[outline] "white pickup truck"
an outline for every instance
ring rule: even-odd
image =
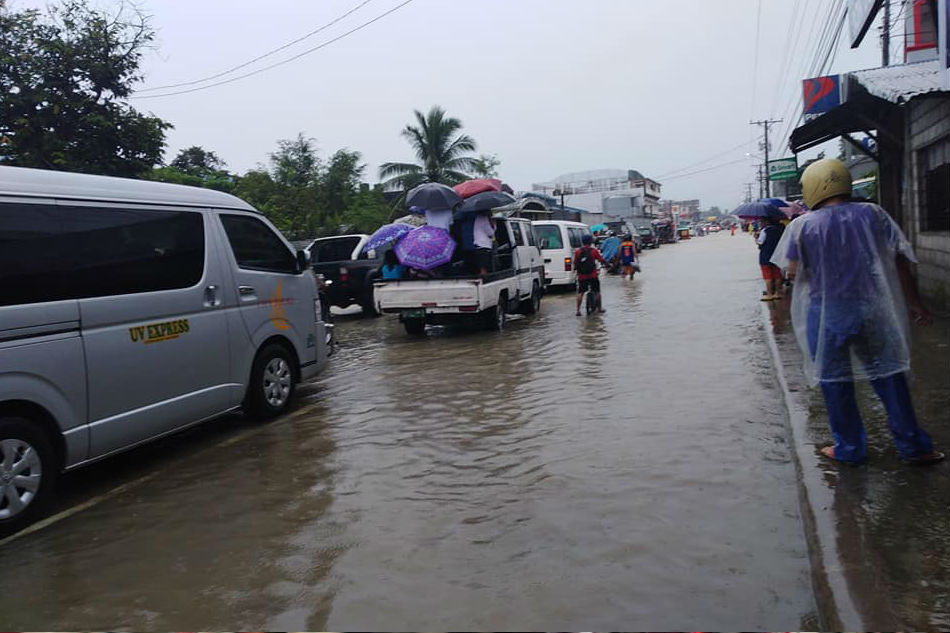
[[[509,313],[532,314],[539,310],[544,284],[544,269],[543,260],[531,223],[527,219],[495,217],[496,227],[495,236],[496,246],[493,252],[493,268],[484,279],[474,275],[466,275],[424,279],[380,280],[375,283],[375,297],[378,311],[385,313],[398,313],[408,334],[424,334],[426,324],[453,324],[465,320],[479,320],[486,329],[503,330]]]

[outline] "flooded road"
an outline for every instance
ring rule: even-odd
[[[636,281],[604,281],[605,316],[574,317],[573,294],[548,295],[538,316],[511,321],[503,333],[431,331],[426,338],[408,338],[395,318],[338,319],[339,350],[326,373],[302,389],[295,413],[260,427],[235,416],[66,478],[64,509],[80,508],[64,520],[0,545],[0,623],[9,630],[182,630],[395,630],[508,629],[611,630],[649,627],[662,630],[795,630],[816,626],[807,557],[782,406],[763,339],[755,248],[748,237],[723,233],[649,251]]]

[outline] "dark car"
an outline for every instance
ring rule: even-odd
[[[634,227],[639,237],[639,244],[640,248],[658,248],[660,245],[660,239],[656,230],[650,224],[641,224]]]
[[[322,276],[333,283],[325,288],[324,293],[329,304],[341,308],[356,304],[361,306],[364,314],[373,316],[377,314],[374,298],[373,282],[380,274],[382,252],[370,251],[366,254],[362,249],[369,236],[364,234],[347,235],[315,239],[307,249],[314,273]]]

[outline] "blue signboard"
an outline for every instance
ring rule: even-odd
[[[841,99],[840,81],[838,75],[813,78],[803,80],[803,99],[804,103],[803,114],[805,121],[811,120],[840,105]]]

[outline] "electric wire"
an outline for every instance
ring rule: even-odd
[[[755,46],[753,54],[754,60],[752,79],[752,93],[750,107],[750,120],[754,114],[755,105],[758,69],[760,34],[762,0],[758,0],[757,5],[756,21],[755,40]]]
[[[139,89],[137,92],[145,92],[165,90],[208,82],[246,67],[284,50],[321,32],[343,20],[374,0],[363,0],[362,2],[333,20],[277,48],[271,50],[248,61],[204,78],[183,82]]]
[[[227,84],[259,74],[266,71],[288,63],[324,48],[357,32],[373,24],[415,1],[416,0],[405,0],[399,4],[379,15],[349,30],[338,36],[286,59],[241,75],[202,86],[166,93],[154,95],[132,95],[131,98],[144,99],[162,98],[195,92]]]
[[[706,168],[666,178],[667,183],[669,181],[704,173],[718,169],[744,161],[746,157],[741,157],[741,158],[719,164]]]
[[[661,175],[656,177],[657,180],[666,179],[669,177],[675,178],[679,173],[705,164],[722,156],[748,146],[749,142],[748,141],[744,141],[736,146],[720,152],[705,159],[677,169],[666,172]]]

